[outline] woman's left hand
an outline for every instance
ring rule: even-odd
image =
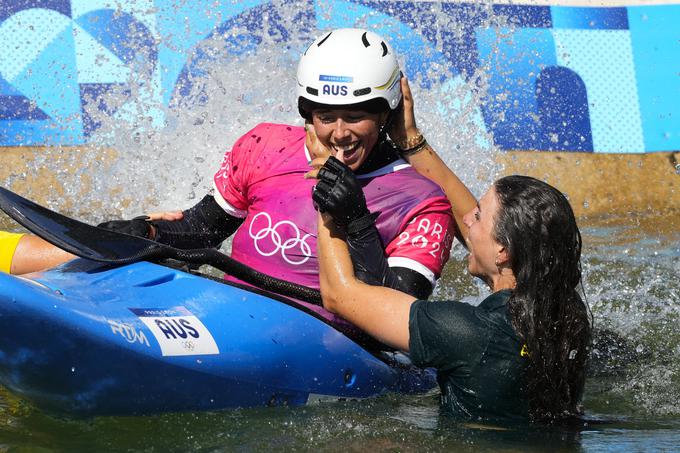
[[[403,149],[409,141],[417,137],[420,133],[417,127],[414,112],[414,99],[407,78],[403,75],[401,79],[402,100],[396,111],[388,133],[393,142],[398,146]]]
[[[369,213],[362,188],[352,170],[336,158],[324,147],[318,139],[312,126],[307,123],[306,128],[306,145],[311,155],[316,157],[309,163],[312,169],[304,175],[305,180],[315,178],[320,180],[312,190],[312,198],[317,209],[327,218],[326,214],[330,215],[338,225],[345,225]]]

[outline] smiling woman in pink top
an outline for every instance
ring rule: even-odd
[[[150,238],[180,248],[217,246],[233,233],[232,257],[260,271],[275,277],[319,289],[316,212],[311,202],[312,180],[304,178],[312,160],[332,155],[347,166],[357,177],[373,217],[375,234],[350,236],[351,253],[357,257],[378,253],[387,259],[387,273],[365,267],[357,270],[357,275],[364,281],[396,288],[420,298],[428,298],[449,256],[455,231],[450,203],[438,185],[421,176],[400,157],[399,149],[408,147],[408,143],[394,143],[387,134],[401,101],[400,68],[392,48],[382,37],[368,30],[339,29],[325,33],[312,42],[300,59],[297,75],[297,95],[299,111],[306,126],[262,123],[243,135],[226,153],[214,179],[214,193],[207,195],[195,206],[182,212],[177,220],[152,221],[145,219],[106,222],[105,227]],[[318,307],[328,319],[331,314]]]

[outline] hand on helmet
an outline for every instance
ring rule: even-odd
[[[419,139],[422,139],[422,135],[418,129],[415,118],[413,96],[407,79],[404,75],[401,79],[402,101],[395,112],[388,134],[397,147],[403,150],[407,149],[418,143]]]
[[[360,218],[369,213],[362,188],[351,169],[334,157],[329,157],[318,172],[316,177],[320,180],[313,189],[312,196],[315,206],[320,212],[330,214],[338,226],[346,226],[351,222]]]

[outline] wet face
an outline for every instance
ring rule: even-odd
[[[488,282],[492,280],[494,275],[499,274],[497,260],[501,257],[501,251],[505,249],[496,241],[493,234],[496,215],[499,207],[495,189],[492,187],[479,201],[478,206],[464,216],[463,221],[469,229],[467,243],[469,248],[468,267],[470,274],[479,277]]]
[[[376,114],[359,110],[339,109],[320,109],[312,111],[312,124],[319,141],[326,148],[338,159],[354,170],[361,166],[377,143],[380,129],[387,117],[387,113]]]

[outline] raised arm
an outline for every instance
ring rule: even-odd
[[[414,100],[406,77],[402,77],[401,82],[403,97],[403,103],[393,121],[389,135],[395,143],[402,151],[402,155],[417,172],[440,186],[449,200],[458,232],[458,239],[467,247],[466,241],[468,228],[463,221],[463,216],[476,207],[476,199],[465,185],[458,177],[441,159],[434,150],[426,141],[417,127],[414,112]]]
[[[318,225],[318,252],[320,271],[320,286],[324,308],[341,316],[383,343],[404,351],[408,351],[409,343],[409,316],[410,306],[417,299],[402,292],[385,287],[367,285],[356,279],[347,245],[340,231],[335,227],[335,223],[330,216],[319,214]]]

